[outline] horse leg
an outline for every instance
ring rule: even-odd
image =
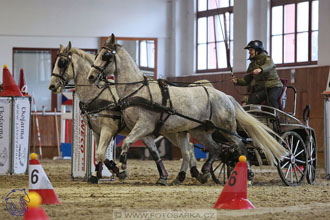
[[[157,182],[157,184],[162,185],[167,185],[167,180],[168,174],[166,170],[160,157],[159,152],[155,144],[154,139],[152,136],[147,136],[143,138],[142,139],[142,140],[147,147],[151,155],[155,162],[160,176]]]
[[[108,127],[104,127],[101,129],[100,138],[100,139],[96,153],[96,157],[97,161],[104,161],[104,163],[109,170],[111,172],[117,175],[118,177],[119,173],[119,170],[114,161],[110,160],[106,158],[105,153],[113,136],[115,135],[115,131]],[[98,166],[96,169],[100,169]],[[97,166],[100,164],[98,163],[96,166]]]
[[[202,183],[206,183],[210,177],[210,172],[211,166],[217,156],[221,151],[221,145],[220,145],[213,140],[211,132],[206,131],[202,128],[198,128],[190,131],[189,132],[196,141],[204,145],[207,150],[208,148],[209,154],[207,161],[203,164],[202,169],[202,173],[200,177],[200,182]]]
[[[247,154],[247,150],[242,140],[239,138],[233,135],[228,135],[224,134],[228,140],[231,140],[229,141],[235,144],[235,145],[238,157],[240,156],[242,155],[246,156],[247,160],[247,171],[248,185],[252,185],[254,178],[254,173],[251,168],[250,166],[249,159]],[[238,160],[238,158],[237,157],[237,162]]]
[[[119,178],[124,180],[127,176],[126,168],[127,166],[127,153],[129,148],[131,144],[153,132],[153,127],[151,123],[151,125],[146,123],[145,121],[143,122],[138,121],[133,128],[129,134],[127,135],[122,144],[122,150],[119,159],[120,165],[121,163],[120,167],[122,170],[119,174]]]
[[[96,164],[94,173],[88,178],[88,183],[97,184],[98,184],[98,179],[101,179],[102,177],[102,168],[103,170],[102,164],[103,166],[102,160],[98,160],[97,164]],[[97,134],[97,133],[93,131],[93,135],[95,138],[97,146],[99,146],[100,137],[101,136]]]
[[[187,168],[190,167],[191,175],[193,177],[198,179],[199,177],[199,172],[196,167],[196,160],[193,152],[189,142],[189,137],[187,133],[185,132],[179,132],[181,133],[171,134],[167,134],[165,135],[172,144],[174,144],[180,148],[182,154],[183,160],[180,171],[178,175],[174,181],[171,183],[176,184],[180,184],[185,180]]]

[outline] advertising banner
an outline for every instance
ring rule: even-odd
[[[12,107],[11,98],[9,97],[0,97],[0,174],[5,174],[10,172],[10,165],[11,161],[10,157],[11,149],[11,137],[10,133],[11,129],[11,115]]]
[[[73,130],[73,136],[72,163],[72,177],[75,178],[85,178],[86,176],[86,163],[87,147],[88,143],[87,136],[87,126],[84,121],[79,106],[79,100],[78,96],[74,93],[73,118],[73,123],[74,121]]]
[[[12,120],[13,118],[13,125],[12,142],[13,146],[12,150],[13,164],[13,173],[17,174],[21,174],[25,172],[27,168],[28,161],[29,143],[30,119],[31,111],[30,102],[27,97],[13,97],[14,104],[13,102],[14,109],[13,114]]]

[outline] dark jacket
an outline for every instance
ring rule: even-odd
[[[266,54],[265,52],[261,52],[261,53],[255,56],[254,58],[250,59],[251,62],[248,67],[247,72],[250,73],[243,78],[238,78],[237,83],[237,85],[244,86],[248,86],[248,85],[254,88],[254,91],[258,91],[263,89],[265,88],[282,87],[283,85],[276,71],[275,66],[271,57]],[[258,68],[259,68],[263,71],[256,75],[251,73],[254,70]]]

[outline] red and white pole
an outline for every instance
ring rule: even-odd
[[[32,97],[34,108],[35,117],[36,123],[37,135],[38,139],[39,149],[40,159],[42,159],[42,154],[41,141],[40,134],[39,123],[37,113],[36,102],[34,97],[34,93]]]

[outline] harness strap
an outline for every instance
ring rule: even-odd
[[[212,116],[212,103],[210,101],[209,96],[210,98],[209,93],[206,87],[204,85],[203,87],[207,95],[208,99],[208,104],[210,107],[210,113],[209,120],[211,120]]]
[[[148,100],[141,97],[131,97],[131,98],[124,100],[121,104],[121,109],[123,110],[129,107],[135,106],[139,106],[151,111],[158,112],[165,112],[170,115],[176,115],[178,116],[200,124],[206,129],[215,129],[231,135],[233,135],[239,138],[244,142],[246,142],[245,138],[242,137],[236,133],[233,132],[219,127],[216,127],[212,122],[208,121],[201,121],[191,117],[182,114],[169,107],[164,106],[157,103],[152,103]]]
[[[114,95],[110,87],[110,85],[108,88],[111,95],[113,99],[116,106],[118,106],[118,104]]]
[[[150,101],[153,102],[152,94],[150,89],[149,82],[146,76],[144,76],[144,85],[146,85],[148,89],[150,98]]]
[[[104,110],[109,110],[108,106],[110,106],[112,102],[110,102],[110,104],[105,106],[105,107],[98,109],[92,109],[90,105],[91,103],[86,104],[82,102],[79,102],[79,107],[83,115],[85,115],[87,119],[88,125],[92,130],[91,117],[91,115],[98,117],[102,117],[111,118],[115,120],[119,120],[118,125],[118,129],[117,133],[121,131],[125,126],[123,122],[123,117],[122,119],[121,115],[102,114],[98,114],[98,112],[100,112]],[[111,110],[114,110],[114,106],[113,108],[112,106]],[[116,108],[118,108],[117,104],[115,107]],[[90,108],[89,110],[87,109]]]
[[[133,96],[145,86],[145,84],[142,84],[139,88],[127,96],[123,98],[118,100],[118,104],[121,109],[122,109],[122,105],[126,105],[123,103],[127,102],[127,100]]]
[[[99,67],[93,64],[94,65],[90,66],[96,69],[100,72],[103,73],[103,69],[102,69]]]
[[[95,113],[97,114],[93,114],[93,116],[98,117],[113,118],[111,119],[120,120],[122,118],[121,115],[112,115],[108,114],[110,115],[106,114],[101,114]]]
[[[100,93],[91,100],[87,105],[88,106],[89,106],[93,103],[96,102],[96,101],[101,95],[108,87],[103,87]]]
[[[165,108],[167,104],[167,100],[169,100],[170,105],[170,109],[174,109],[172,107],[172,102],[170,98],[169,90],[168,89],[168,85],[166,81],[162,79],[158,79],[158,84],[160,88],[162,96],[162,106],[165,106]],[[155,136],[159,136],[159,132],[161,128],[169,117],[170,115],[169,113],[163,120],[164,111],[162,111],[160,115],[160,119],[157,122],[153,133]]]
[[[63,81],[66,81],[63,76],[58,74],[52,73],[51,76],[54,76],[59,78]]]

